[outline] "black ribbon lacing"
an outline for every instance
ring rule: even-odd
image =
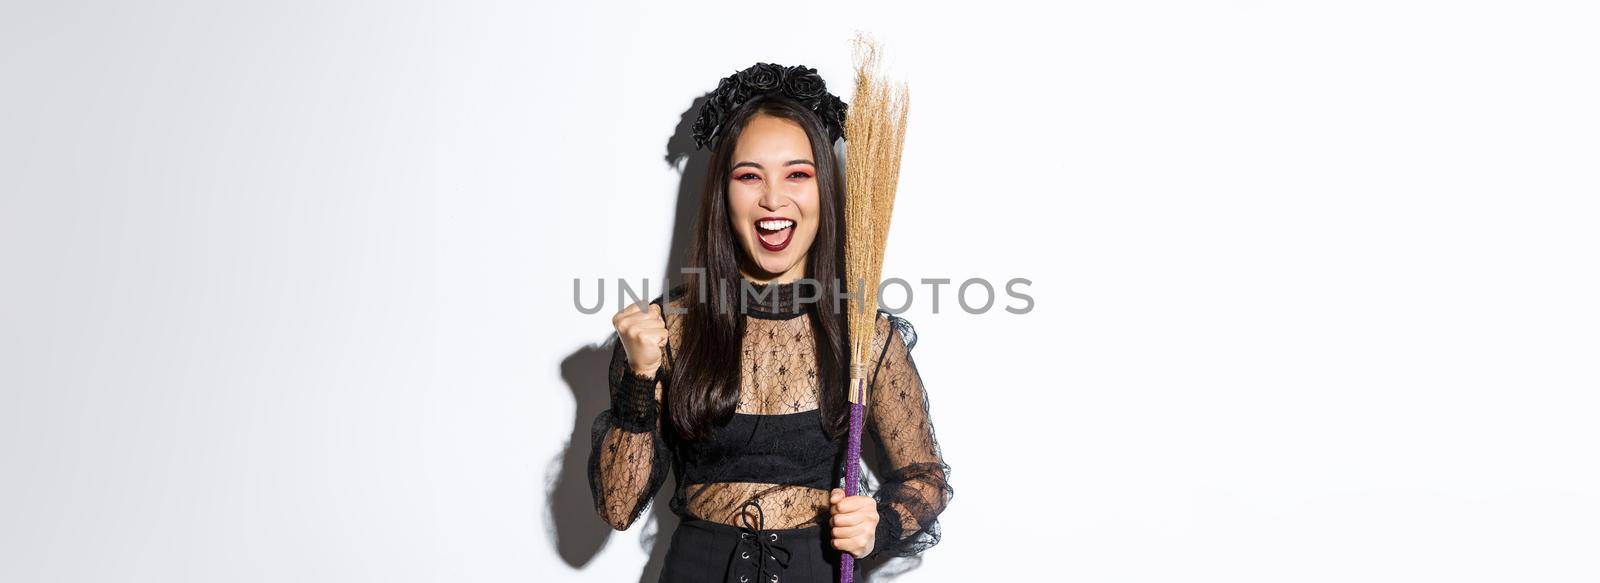
[[[764,513],[760,505],[760,498],[748,499],[739,509],[740,529],[740,540],[731,555],[727,578],[727,583],[781,583],[777,575],[789,566],[792,555],[791,551],[779,541],[778,533],[764,530]],[[755,508],[755,519],[743,509],[751,506]],[[753,559],[755,564],[753,573],[745,562]],[[768,560],[776,564],[769,573]]]

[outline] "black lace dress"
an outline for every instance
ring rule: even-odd
[[[662,383],[634,375],[616,338],[610,372],[612,408],[599,414],[594,423],[588,473],[597,513],[615,529],[627,529],[644,510],[672,467],[676,484],[669,508],[682,520],[678,530],[700,529],[722,538],[695,538],[693,544],[675,532],[665,571],[687,561],[685,545],[717,546],[717,553],[695,555],[703,564],[727,560],[727,580],[738,581],[743,569],[739,555],[786,559],[792,572],[799,560],[828,561],[810,566],[820,580],[833,580],[826,567],[838,564],[828,525],[830,489],[843,486],[845,437],[830,440],[823,431],[810,315],[796,301],[795,284],[754,285],[765,301],[746,305],[739,401],[734,417],[704,442],[687,442],[662,429],[660,397],[671,390]],[[928,397],[910,353],[917,337],[908,321],[880,311],[873,345],[874,365],[868,379],[870,389],[863,436],[863,458],[874,459],[879,482],[874,489],[863,471],[858,493],[876,498],[879,521],[870,558],[880,556],[912,556],[936,544],[940,536],[937,518],[954,495],[929,414]],[[749,546],[753,538],[771,544],[778,533],[820,540],[821,551],[797,556],[795,546],[777,549]],[[665,315],[669,332],[665,361],[655,378],[668,379],[681,327],[676,315]],[[749,561],[764,582],[785,566]],[[680,308],[689,299],[675,296],[668,304]],[[723,578],[722,571],[697,576]],[[816,541],[802,541],[799,547],[815,546]]]

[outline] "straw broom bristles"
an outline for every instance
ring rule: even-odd
[[[878,47],[870,37],[858,32],[852,43],[857,75],[853,98],[846,112],[845,133],[847,153],[844,232],[846,285],[860,290],[849,299],[847,318],[851,366],[849,387],[850,429],[846,448],[845,495],[856,496],[860,474],[860,444],[867,400],[865,378],[876,329],[879,279],[897,185],[909,103],[906,85],[889,82],[880,71]],[[854,583],[855,556],[843,552],[839,565],[839,582]]]
[[[860,298],[850,298],[847,316],[853,379],[862,379],[873,341],[883,258],[897,186],[908,113],[909,94],[905,83],[892,83],[883,75],[877,43],[859,31],[852,42],[857,76],[852,101],[848,106],[844,131],[847,157],[845,209],[845,241],[846,285],[860,288]],[[852,388],[852,402],[858,402],[860,388]]]

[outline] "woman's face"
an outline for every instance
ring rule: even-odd
[[[758,113],[750,119],[740,135],[732,153],[728,183],[729,216],[736,236],[755,265],[741,266],[751,280],[788,282],[805,276],[806,258],[816,234],[820,218],[819,192],[810,141],[801,126],[791,120]]]

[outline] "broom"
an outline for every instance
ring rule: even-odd
[[[852,42],[856,77],[853,98],[847,109],[844,131],[847,155],[844,236],[846,285],[856,284],[861,292],[848,299],[847,328],[849,341],[850,371],[849,393],[850,413],[846,461],[845,495],[857,495],[864,407],[867,402],[865,379],[874,337],[882,263],[897,185],[909,103],[906,84],[889,82],[880,70],[878,47],[868,35],[858,32]],[[854,555],[841,553],[840,583],[853,583]]]

